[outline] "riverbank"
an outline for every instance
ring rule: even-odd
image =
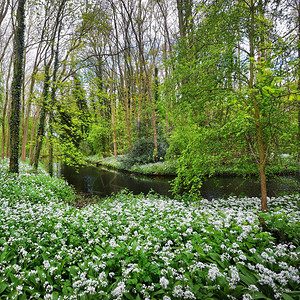
[[[179,161],[175,160],[169,160],[162,162],[152,163],[140,165],[135,165],[127,169],[122,162],[123,156],[113,157],[109,157],[103,158],[95,155],[86,157],[86,162],[92,165],[105,167],[117,170],[124,171],[135,174],[155,176],[176,176],[176,171],[178,167]],[[214,168],[213,176],[257,176],[258,172],[256,164],[252,164],[244,165],[243,166],[232,163],[232,164],[227,166],[225,165]],[[266,171],[268,176],[279,175],[283,175],[296,174],[300,172],[299,164],[290,157],[286,156],[281,159],[280,163],[275,164],[267,166]]]
[[[155,176],[176,176],[176,169],[178,162],[173,160],[168,161],[139,165],[135,165],[127,169],[122,162],[123,156],[113,157],[100,158],[100,157],[96,155],[94,156],[90,156],[86,157],[86,161],[90,164],[127,172],[135,174]]]
[[[45,173],[33,174],[27,166],[22,166],[20,176],[6,174],[7,165],[2,162],[0,176],[0,298],[86,299],[228,299],[289,299],[299,299],[300,293],[299,289],[300,279],[299,267],[300,261],[300,194],[269,199],[269,212],[263,215],[268,229],[264,231],[259,220],[260,198],[239,198],[231,197],[212,201],[200,200],[192,203],[186,200],[178,201],[155,195],[142,195],[134,196],[125,192],[79,209],[74,204],[76,197],[75,193],[63,180],[52,178]]]

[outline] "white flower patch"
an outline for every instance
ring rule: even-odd
[[[169,284],[169,280],[164,277],[161,277],[159,282],[161,286],[165,289],[167,289],[167,288]]]
[[[45,177],[31,177],[27,175],[18,179],[0,180],[0,242],[1,252],[11,249],[18,249],[12,256],[0,261],[0,281],[7,282],[12,290],[19,292],[21,285],[25,289],[27,278],[38,283],[39,291],[33,286],[33,294],[51,298],[54,289],[62,289],[67,280],[74,291],[66,299],[91,298],[95,295],[108,299],[123,299],[125,293],[151,299],[153,294],[163,288],[166,292],[163,299],[202,299],[190,282],[200,282],[205,286],[210,285],[216,293],[221,293],[223,289],[220,282],[227,282],[232,290],[238,285],[243,285],[249,291],[244,295],[244,299],[259,289],[254,285],[247,285],[243,282],[239,267],[243,263],[243,267],[258,277],[260,286],[268,285],[277,296],[291,288],[290,281],[295,285],[300,284],[299,271],[296,267],[299,259],[299,252],[292,244],[272,244],[262,233],[257,213],[260,207],[260,200],[256,198],[237,198],[221,199],[210,202],[205,200],[190,204],[186,204],[176,200],[139,196],[131,196],[105,200],[98,204],[91,205],[79,210],[62,202],[52,190],[46,191],[43,187]],[[270,199],[270,214],[273,207],[284,207],[283,211],[290,212],[292,222],[300,219],[296,209],[297,196]],[[2,186],[13,188],[12,194],[17,201],[13,203],[8,199]],[[14,273],[20,284],[10,286],[11,282],[8,272]],[[34,182],[35,201],[31,201],[32,188],[27,187],[29,180]],[[63,188],[62,182],[47,177],[54,184]],[[54,284],[49,284],[49,275]],[[30,266],[31,270],[27,270],[25,266]],[[225,280],[216,280],[221,276]],[[118,284],[111,288],[117,280]],[[261,247],[262,242],[267,246]]]
[[[217,277],[222,277],[223,275],[220,271],[217,266],[214,265],[210,267],[208,271],[208,278],[212,280],[212,281],[216,280]]]

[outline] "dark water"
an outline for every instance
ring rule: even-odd
[[[172,196],[170,192],[171,187],[170,182],[173,178],[159,177],[150,177],[134,175],[102,168],[90,167],[82,167],[78,169],[66,165],[58,169],[58,175],[64,178],[80,192],[104,196],[116,193],[126,188],[136,194],[143,193],[147,193],[151,190],[161,195]],[[241,195],[250,197],[255,196],[260,196],[260,185],[258,180],[253,178],[244,179],[240,177],[218,177],[216,178],[208,178],[203,184],[201,191],[203,197],[207,199],[225,197],[231,195]],[[268,196],[278,196],[285,193],[300,192],[300,174],[295,175],[283,176],[268,182]]]

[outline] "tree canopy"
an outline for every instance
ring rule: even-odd
[[[0,4],[0,57],[1,154],[11,158],[11,172],[18,172],[17,158],[28,159],[37,167],[39,158],[44,155],[50,155],[50,171],[54,155],[62,155],[70,163],[81,163],[84,155],[97,154],[105,156],[123,154],[143,146],[151,149],[150,162],[165,159],[178,159],[177,177],[173,185],[174,193],[187,189],[197,194],[204,176],[212,176],[221,169],[260,174],[263,211],[267,209],[266,175],[273,164],[279,164],[286,154],[299,162],[300,120],[299,94],[300,90],[300,8],[298,0],[238,0],[234,1],[170,0],[121,1],[111,0],[100,1],[86,0],[40,0],[36,1],[2,0]],[[165,145],[169,146],[166,157],[159,153],[165,153]]]

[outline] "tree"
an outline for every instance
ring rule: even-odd
[[[21,93],[23,78],[23,68],[24,46],[25,19],[25,6],[26,0],[19,0],[18,3],[16,18],[16,24],[14,40],[14,66],[12,86],[12,99],[11,106],[10,129],[10,166],[9,170],[13,173],[19,173],[19,166],[18,162],[19,156],[19,143],[20,109]]]
[[[275,20],[280,17],[272,12],[271,7],[276,8],[274,1],[216,1],[202,6],[201,16],[195,16],[195,20],[200,20],[187,39],[194,41],[191,48],[180,42],[175,67],[169,79],[172,83],[176,82],[177,94],[174,94],[177,109],[173,110],[177,123],[176,127],[171,138],[171,146],[170,153],[179,154],[180,165],[174,188],[177,193],[182,187],[190,188],[195,192],[199,191],[202,179],[206,175],[212,175],[220,168],[230,167],[238,170],[237,166],[242,163],[253,170],[257,163],[261,186],[262,211],[267,210],[266,169],[284,142],[281,138],[287,129],[288,120],[282,82],[279,76],[282,60],[277,60],[281,39],[276,31]],[[244,46],[242,58],[239,53],[241,41]]]

